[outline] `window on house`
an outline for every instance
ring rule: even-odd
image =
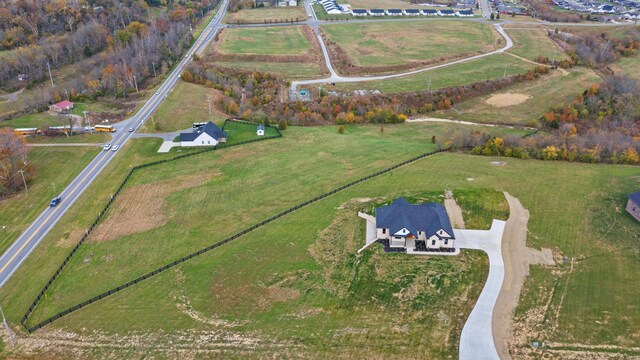
[[[211,144],[211,142],[209,141],[206,142],[209,144]]]
[[[444,245],[448,245],[448,239],[445,239],[444,241]]]
[[[435,246],[436,242],[435,240],[432,240],[432,246]]]
[[[386,230],[384,227],[382,230],[383,235],[384,234],[386,234]]]
[[[204,141],[201,141],[202,144],[204,144]]]

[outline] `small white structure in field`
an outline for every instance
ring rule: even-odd
[[[257,126],[256,135],[260,136],[264,136],[265,132],[265,128],[264,125],[261,124]]]
[[[180,146],[184,147],[205,146],[215,146],[221,142],[226,142],[227,136],[219,127],[212,122],[208,121],[205,125],[196,127],[194,128],[193,132],[181,133],[180,136]]]

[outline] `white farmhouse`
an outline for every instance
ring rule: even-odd
[[[215,146],[221,142],[226,142],[227,136],[225,132],[224,132],[216,125],[210,121],[205,124],[194,128],[193,132],[180,133],[180,145],[183,147],[206,146]]]

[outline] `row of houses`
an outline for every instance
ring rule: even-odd
[[[336,0],[317,0],[317,3],[321,4],[327,13],[333,15],[343,14],[347,14],[349,13],[349,9],[348,5],[341,5],[336,2]]]
[[[355,9],[351,11],[352,15],[357,17],[368,16],[428,16],[471,17],[474,15],[472,10],[457,10],[445,9],[441,10],[431,9],[363,9]]]
[[[635,19],[640,12],[640,1],[624,0],[619,0],[613,1],[613,4],[597,0],[553,0],[554,4],[561,9],[591,14],[612,15],[621,15],[625,18],[631,19]]]

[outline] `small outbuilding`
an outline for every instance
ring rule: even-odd
[[[264,136],[265,132],[265,126],[261,124],[260,124],[257,126],[256,135],[260,136]]]
[[[65,100],[49,106],[49,110],[52,111],[60,113],[73,109],[74,105],[74,103],[70,101],[66,100]]]
[[[632,215],[637,221],[640,221],[640,191],[638,191],[633,193],[628,196],[628,201],[626,209],[628,213]]]
[[[207,146],[215,146],[222,142],[226,142],[228,136],[216,125],[210,121],[205,124],[205,125],[194,128],[192,132],[180,133],[180,146],[184,147]]]

